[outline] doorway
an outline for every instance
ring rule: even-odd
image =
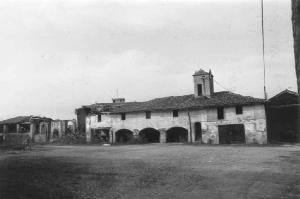
[[[201,123],[199,122],[195,122],[194,126],[195,124],[195,141],[201,141],[202,139],[202,132]]]
[[[219,134],[219,143],[222,144],[232,144],[241,143],[245,143],[245,132],[244,125],[242,124],[232,124],[228,125],[220,125],[218,126]]]

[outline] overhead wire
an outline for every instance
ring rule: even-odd
[[[218,82],[214,79],[214,82],[227,91],[231,91],[229,89],[225,88],[222,84]]]

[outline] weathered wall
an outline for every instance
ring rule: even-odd
[[[60,137],[64,134],[65,130],[66,122],[65,122],[62,120],[54,120],[56,121],[52,121],[51,124],[51,128],[50,141],[53,141],[54,137],[53,135],[55,130],[59,131],[58,132],[58,137]]]
[[[259,105],[255,106],[243,106],[243,114],[237,116],[235,112],[235,107],[224,108],[224,119],[220,120],[217,120],[217,109],[211,109],[207,110],[207,120],[202,122],[202,141],[208,144],[209,140],[213,143],[218,144],[219,142],[218,125],[235,124],[244,124],[245,132],[246,143],[249,144],[255,143],[260,144],[267,144],[266,120],[265,113],[265,109],[263,105]]]
[[[87,141],[90,141],[90,134],[91,128],[111,127],[112,138],[115,138],[115,132],[121,129],[129,129],[136,134],[144,128],[153,128],[159,130],[161,133],[161,142],[165,142],[165,131],[172,127],[182,127],[188,130],[189,134],[188,139],[192,138],[192,141],[195,141],[194,122],[201,122],[202,128],[202,141],[205,143],[210,143],[219,144],[218,125],[231,124],[244,124],[245,129],[246,143],[254,143],[263,144],[267,143],[265,112],[264,104],[255,106],[243,106],[243,115],[235,115],[235,107],[224,108],[224,120],[217,120],[217,108],[202,110],[196,110],[190,111],[190,120],[189,122],[188,111],[179,111],[179,116],[173,118],[172,111],[164,112],[151,112],[151,119],[146,119],[144,112],[138,113],[126,113],[126,120],[121,120],[121,114],[102,115],[102,122],[97,122],[97,115],[89,115],[86,119],[86,123]],[[192,131],[190,131],[190,123],[191,121],[191,127]],[[114,140],[110,141],[114,143]]]
[[[36,134],[38,135],[34,135],[33,138],[35,143],[43,143],[47,141],[46,135],[44,134]]]
[[[77,128],[79,132],[85,133],[86,127],[86,119],[88,112],[86,109],[82,108],[78,109],[77,109],[76,115],[77,113]]]
[[[210,96],[213,91],[213,79],[211,78],[207,75],[196,75],[198,76],[194,76],[194,94],[197,98],[198,94],[198,84],[201,84],[202,86],[202,92],[204,96]]]
[[[33,122],[31,123],[30,124],[30,128],[29,132],[20,132],[20,124],[13,124],[16,125],[16,131],[12,132],[9,132],[8,130],[8,126],[7,124],[3,124],[2,127],[3,129],[2,134],[3,140],[5,140],[9,137],[10,137],[9,139],[14,137],[18,137],[19,134],[19,137],[24,137],[25,135],[25,137],[29,136],[31,140],[33,137],[33,135],[35,131],[34,132],[34,127],[35,123]]]
[[[31,140],[31,136],[30,133],[9,133],[5,135],[4,143],[5,142],[7,144],[13,144],[11,145],[18,144],[23,144],[28,141]]]
[[[34,134],[33,139],[34,137],[34,142],[38,142],[40,143],[49,141],[50,137],[50,123],[48,122],[40,122],[37,127],[38,129],[38,131]]]
[[[76,120],[67,120],[66,123],[67,127],[66,131],[70,131],[67,133],[75,133],[76,129],[76,123],[77,125]]]

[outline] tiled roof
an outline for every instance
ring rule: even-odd
[[[12,118],[1,121],[0,120],[0,124],[17,124],[30,122],[30,120],[41,120],[48,121],[53,119],[49,118],[36,116],[18,116],[13,118]]]
[[[299,104],[299,94],[296,92],[286,89],[267,100],[268,104],[272,105],[276,105],[293,104]]]
[[[0,120],[0,124],[15,124],[20,123],[29,122],[29,121],[31,117],[32,116],[20,116],[16,117],[8,119],[1,121]]]
[[[213,94],[210,98],[206,97],[194,97],[194,95],[173,96],[158,98],[151,100],[143,102],[112,103],[104,103],[94,104],[89,106],[93,112],[105,112],[117,113],[130,112],[151,111],[168,110],[194,108],[204,108],[224,106],[247,105],[260,104],[264,104],[265,100],[241,95],[225,91],[227,92],[217,92]],[[106,106],[107,110],[103,111],[103,106]]]
[[[272,101],[274,99],[278,97],[286,94],[298,97],[300,95],[298,93],[287,89],[286,89],[282,91],[269,99],[268,101]]]

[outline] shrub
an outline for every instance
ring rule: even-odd
[[[61,136],[62,137],[56,138],[53,142],[53,143],[66,144],[82,144],[86,143],[86,139],[85,135],[77,132],[73,133],[69,133]]]

